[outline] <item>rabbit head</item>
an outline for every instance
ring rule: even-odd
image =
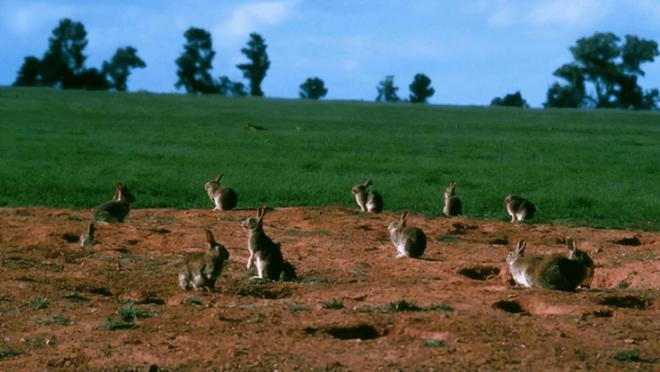
[[[577,248],[577,244],[572,238],[568,237],[565,240],[567,248],[569,249],[569,253],[568,258],[579,263],[583,265],[585,269],[585,277],[582,283],[587,285],[590,283],[594,273],[594,263],[587,253]]]
[[[522,257],[524,257],[524,252],[526,245],[527,244],[525,240],[519,240],[516,245],[513,249],[509,250],[506,260],[507,264],[509,264],[509,265],[518,259]]]
[[[263,218],[266,212],[267,206],[263,206],[257,209],[257,218],[251,217],[247,218],[241,222],[241,227],[245,230],[249,232],[254,232],[263,231]]]
[[[123,202],[132,203],[136,200],[132,194],[129,190],[127,186],[120,182],[116,185],[116,190],[114,195],[113,200],[117,202]]]
[[[205,232],[206,240],[209,249],[212,254],[217,256],[224,260],[229,258],[229,253],[224,246],[216,242],[212,233],[210,230],[206,229]]]
[[[406,222],[408,217],[408,212],[403,212],[401,216],[400,217],[399,221],[390,223],[388,227],[388,230],[391,236],[395,234],[397,234],[403,231],[403,230],[406,226]]]

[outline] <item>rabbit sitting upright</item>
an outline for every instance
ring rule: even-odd
[[[296,280],[296,275],[294,266],[283,258],[280,243],[274,243],[265,233],[263,229],[263,220],[267,207],[263,206],[257,210],[257,218],[251,217],[246,219],[241,223],[241,227],[248,232],[248,245],[249,255],[246,266],[249,271],[254,261],[256,263],[257,275],[251,278],[252,279],[287,280]]]
[[[178,277],[179,286],[184,290],[202,290],[202,289],[210,291],[214,289],[215,283],[222,271],[224,264],[229,258],[229,253],[224,246],[216,242],[211,231],[207,229],[205,232],[208,249],[206,252],[196,252],[187,254],[184,258],[184,266]]]

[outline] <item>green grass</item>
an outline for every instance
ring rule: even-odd
[[[137,199],[134,207],[211,208],[202,184],[220,172],[225,172],[224,184],[239,192],[239,208],[253,208],[265,203],[275,207],[297,205],[355,204],[349,188],[369,177],[384,197],[386,210],[408,210],[429,215],[440,215],[443,191],[450,180],[456,180],[465,215],[481,218],[508,219],[502,205],[505,194],[516,193],[536,203],[539,221],[558,221],[595,226],[660,230],[660,162],[660,113],[601,110],[525,110],[512,108],[470,107],[352,102],[287,100],[174,95],[131,94],[4,88],[0,90],[0,206],[44,206],[91,208],[112,197],[115,182],[125,181]],[[252,132],[245,129],[250,122],[268,130]]]

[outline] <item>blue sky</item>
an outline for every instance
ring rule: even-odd
[[[243,79],[235,64],[245,62],[240,50],[246,43],[250,32],[259,32],[266,40],[272,65],[262,86],[267,97],[297,98],[299,85],[308,77],[317,76],[323,79],[329,92],[325,99],[375,100],[376,86],[386,75],[393,75],[401,97],[409,95],[408,86],[417,72],[429,75],[436,92],[429,102],[438,104],[487,105],[492,98],[519,90],[532,106],[541,107],[549,85],[556,80],[551,73],[559,66],[572,60],[568,49],[578,38],[598,32],[613,32],[620,36],[631,34],[660,42],[660,0],[466,0],[458,1],[422,0],[407,1],[381,0],[362,1],[356,0],[214,0],[75,1],[71,0],[0,0],[0,85],[11,85],[25,55],[41,56],[47,47],[49,34],[61,18],[67,17],[83,23],[88,33],[87,67],[99,67],[118,47],[135,46],[148,68],[133,71],[128,83],[130,91],[175,92],[176,68],[174,61],[180,55],[184,41],[183,34],[189,26],[201,27],[211,32],[216,53],[213,76],[227,75],[234,80]],[[642,65],[647,75],[639,82],[645,89],[660,88],[660,59],[653,63]]]

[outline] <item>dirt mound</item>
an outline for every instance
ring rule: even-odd
[[[660,241],[658,233],[597,229],[549,224],[514,225],[504,221],[410,216],[409,223],[423,229],[430,240],[422,259],[398,259],[387,234],[387,224],[400,218],[396,212],[368,215],[343,207],[278,208],[265,215],[265,232],[281,245],[285,257],[295,265],[299,278],[293,282],[252,282],[246,268],[246,234],[240,227],[240,220],[255,215],[255,211],[235,210],[224,212],[203,210],[140,209],[132,211],[124,224],[97,226],[96,244],[82,251],[78,240],[92,211],[43,208],[0,209],[0,370],[83,369],[99,368],[140,369],[292,370],[297,369],[339,370],[414,369],[470,370],[535,369],[656,370],[660,361],[660,300]],[[594,259],[597,268],[590,288],[571,293],[513,287],[504,262],[508,248],[523,237],[528,243],[528,253],[567,253],[562,240],[569,235]],[[205,250],[204,229],[208,227],[232,255],[213,293],[183,291],[176,285],[183,253]]]

